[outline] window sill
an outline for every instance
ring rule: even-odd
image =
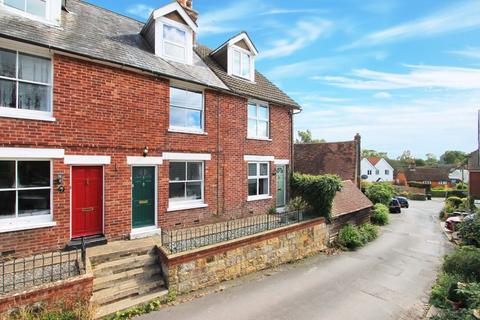
[[[12,110],[0,110],[0,117],[11,118],[20,119],[31,120],[35,120],[52,122],[56,121],[56,117],[55,119],[51,114],[45,113],[46,114],[42,113],[34,114],[37,112],[26,112],[28,113],[19,112],[16,110],[10,111]],[[4,107],[0,108],[0,109],[4,109],[2,108]]]
[[[207,135],[209,134],[201,130],[192,130],[180,128],[169,128],[168,131],[170,133],[177,133],[190,134],[203,135]]]
[[[272,199],[272,196],[270,195],[260,195],[258,196],[248,196],[247,200],[248,202],[255,201],[263,200]]]
[[[193,209],[202,208],[208,207],[208,205],[204,203],[195,203],[189,204],[185,203],[187,204],[173,204],[175,205],[170,204],[167,210],[167,212],[169,212],[185,210]]]
[[[271,142],[272,140],[271,138],[259,137],[247,137],[247,140],[254,140],[267,141]]]
[[[48,221],[50,222],[45,222],[25,223],[21,223],[11,224],[4,226],[0,227],[0,233],[16,232],[17,231],[29,230],[36,229],[53,227],[57,225],[58,224],[54,221]]]

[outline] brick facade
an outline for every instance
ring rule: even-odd
[[[0,147],[45,148],[56,148],[65,149],[65,155],[94,155],[111,156],[111,164],[104,166],[104,235],[110,240],[127,238],[131,231],[131,167],[126,163],[127,156],[141,156],[145,145],[149,148],[149,156],[162,156],[162,152],[211,153],[211,160],[205,161],[205,198],[206,208],[167,212],[168,200],[168,160],[158,167],[158,223],[160,227],[178,227],[204,223],[249,214],[263,213],[275,204],[275,176],[271,174],[270,185],[271,199],[247,203],[247,166],[243,155],[261,155],[290,160],[291,149],[292,115],[288,108],[270,104],[270,141],[247,140],[247,99],[207,89],[204,91],[205,111],[205,135],[178,133],[169,132],[169,80],[56,54],[53,59],[54,78],[53,103],[54,122],[0,118],[0,127],[10,129],[0,132]],[[6,233],[0,233],[0,253],[15,250],[14,255],[23,255],[60,249],[70,240],[70,166],[64,164],[63,159],[55,159],[53,163],[53,174],[64,173],[65,193],[59,193],[54,187],[53,202],[53,215],[56,227]],[[271,161],[270,170],[272,174],[275,170],[275,164]]]
[[[469,174],[469,192],[470,196],[476,199],[480,199],[480,172],[472,172],[472,170]]]

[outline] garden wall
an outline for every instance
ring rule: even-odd
[[[344,226],[348,224],[356,225],[358,226],[368,222],[370,222],[371,212],[371,208],[367,208],[362,210],[333,217],[332,222],[328,227],[329,234],[330,240],[336,237],[340,229]]]
[[[325,249],[328,236],[324,218],[320,218],[304,222],[242,238],[198,249],[177,254],[169,254],[161,247],[160,254],[164,275],[167,281],[168,288],[179,293],[185,293],[210,286],[254,272],[274,266],[301,259]]]

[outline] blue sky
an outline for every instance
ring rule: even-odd
[[[349,140],[358,132],[363,136],[363,147],[388,152],[393,158],[408,148],[417,158],[431,152],[439,155],[446,150],[473,151],[477,145],[477,111],[480,107],[480,1],[404,0],[277,0],[273,1],[249,0],[193,0],[193,6],[200,14],[199,42],[214,48],[239,31],[247,30],[260,52],[255,66],[304,107],[303,112],[295,118],[296,130],[310,129],[315,137],[333,141]],[[143,21],[152,9],[168,3],[164,0],[139,0],[133,1],[89,0],[95,4]]]

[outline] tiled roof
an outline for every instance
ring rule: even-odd
[[[155,55],[154,51],[140,33],[144,24],[132,19],[79,0],[67,0],[67,6],[68,12],[62,9],[61,26],[51,26],[9,12],[5,10],[0,10],[0,36],[58,50],[147,71],[153,73],[217,88],[228,89],[223,83],[205,64],[198,56],[194,54],[194,64],[190,65],[167,61]]]
[[[376,164],[383,158],[375,157],[370,157],[366,159],[374,166],[378,165]]]
[[[441,166],[439,167],[418,167],[410,169],[404,169],[404,173],[408,181],[414,181],[418,182],[425,181],[449,181],[449,175],[450,171],[454,166]]]
[[[290,107],[300,110],[300,106],[292,99],[272,83],[258,71],[255,72],[255,83],[250,82],[233,76],[228,75],[227,71],[210,56],[212,49],[202,45],[198,45],[196,51],[204,60],[205,62],[226,85],[234,92],[238,94],[255,98],[269,102]]]
[[[333,202],[332,213],[332,217],[336,217],[347,214],[355,212],[372,207],[373,203],[363,194],[359,188],[357,188],[353,182],[349,180],[343,182],[343,187],[341,191],[337,193],[335,197]]]

